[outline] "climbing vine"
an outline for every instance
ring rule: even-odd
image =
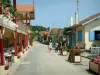
[[[12,15],[14,18],[14,16],[18,17],[19,15],[19,13],[18,12],[14,10],[14,8],[10,6],[10,1],[8,0],[2,0],[4,11],[6,7],[9,7],[9,11]]]
[[[10,5],[10,1],[8,0],[2,0],[2,2],[4,9],[8,6]]]
[[[15,16],[18,17],[19,15],[20,14],[16,11],[15,11],[13,7],[10,7],[9,10],[13,17]]]

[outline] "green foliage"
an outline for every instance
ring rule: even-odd
[[[14,11],[14,16],[18,17],[19,15],[20,14],[16,11]]]
[[[18,17],[19,15],[20,14],[16,11],[15,11],[13,7],[10,7],[9,10],[13,17],[15,16]],[[9,6],[10,6],[10,1],[8,0],[2,0],[3,5],[4,9]]]
[[[15,11],[13,7],[10,7],[9,10],[11,14],[12,12],[12,15],[18,17],[19,15],[20,14],[16,11]]]
[[[39,26],[35,25],[37,26],[32,26],[32,30],[34,31],[38,30],[36,31],[46,31],[48,29],[42,26]]]
[[[14,13],[14,10],[12,6],[11,8],[10,6],[9,11]]]
[[[30,43],[31,47],[33,45],[32,42],[33,44],[33,40],[34,38],[36,33],[35,32],[31,32],[33,33],[30,35]]]
[[[9,0],[2,0],[3,6],[5,9],[9,4],[10,3]]]
[[[32,30],[32,25],[29,25],[31,30]]]
[[[50,27],[49,28],[48,26],[47,31],[50,31]]]
[[[69,28],[65,27],[64,28],[63,34],[66,35],[66,33],[68,29]]]

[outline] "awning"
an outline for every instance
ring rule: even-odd
[[[3,15],[0,15],[0,26],[2,26],[6,28],[10,29],[14,31],[16,28],[16,27],[20,26],[14,23],[14,22],[10,20],[6,17],[3,17]]]

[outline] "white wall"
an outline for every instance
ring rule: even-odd
[[[88,49],[93,45],[99,45],[100,47],[100,41],[89,41],[89,30],[100,30],[100,18],[98,18],[98,19],[91,22],[87,24],[86,23],[85,30],[85,41],[86,47],[85,45],[86,49]]]

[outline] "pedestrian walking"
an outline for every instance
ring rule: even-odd
[[[52,42],[50,42],[48,48],[49,52],[51,52],[52,48]]]

